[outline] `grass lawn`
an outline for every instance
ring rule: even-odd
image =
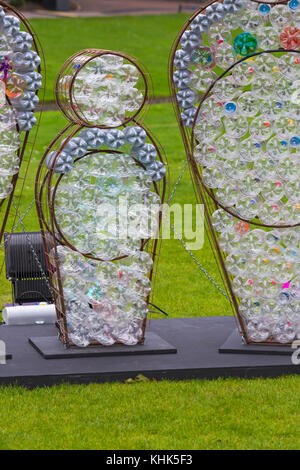
[[[128,384],[111,384],[80,386],[61,386],[48,389],[28,391],[20,388],[8,388],[0,390],[0,449],[102,449],[106,450],[213,449],[299,449],[299,380],[295,376],[273,380],[235,380],[168,382],[151,382]]]
[[[44,50],[47,74],[46,101],[53,101],[53,91],[57,74],[66,60],[75,53],[83,49],[94,48],[121,51],[136,57],[144,63],[152,76],[156,96],[169,96],[167,66],[170,49],[178,31],[189,16],[185,14],[174,14],[157,16],[80,18],[42,19],[32,19],[31,22],[38,36]]]
[[[299,449],[300,443],[298,426],[299,414],[299,392],[300,376],[267,380],[240,380],[232,379],[213,381],[156,382],[152,381],[82,386],[67,385],[30,391],[16,387],[0,387],[0,449],[232,449]],[[121,49],[141,57],[146,61],[154,76],[157,95],[167,94],[167,79],[160,81],[159,76],[165,69],[168,48],[184,18],[176,15],[168,17],[151,17],[79,20],[35,20],[34,24],[44,44],[48,62],[50,90],[56,73],[68,55],[83,47],[101,47]],[[177,240],[164,241],[155,295],[156,303],[170,313],[171,317],[232,314],[228,302],[204,277]],[[170,166],[172,188],[186,159],[171,104],[153,105],[146,122],[160,140],[166,151]],[[31,164],[21,209],[22,213],[32,200],[36,168],[45,148],[64,124],[64,118],[57,112],[43,113],[42,125]],[[184,203],[194,201],[192,188],[187,171],[173,201]],[[216,267],[206,242],[204,248],[195,254],[208,271],[219,281]],[[1,276],[0,306],[10,300],[10,284]],[[33,209],[25,220],[26,230],[38,230],[38,223]],[[113,38],[113,25],[121,25],[123,33]],[[84,40],[85,31],[90,35]],[[99,44],[95,39],[99,32]]]

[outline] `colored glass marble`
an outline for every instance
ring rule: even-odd
[[[249,33],[245,32],[244,33],[240,33],[234,40],[233,45],[234,49],[239,55],[243,56],[247,56],[254,53],[256,51],[257,47],[257,41],[255,37]]]

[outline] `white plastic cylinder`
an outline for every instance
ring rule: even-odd
[[[41,303],[43,304],[35,305],[17,306],[5,307],[2,312],[3,321],[8,325],[22,325],[45,324],[55,324],[56,320],[56,312],[54,304],[45,304]]]

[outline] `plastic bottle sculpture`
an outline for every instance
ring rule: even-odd
[[[78,53],[67,61],[58,77],[56,93],[58,106],[71,122],[52,143],[43,158],[37,175],[36,198],[46,254],[50,267],[51,281],[56,307],[61,340],[68,346],[86,347],[95,344],[107,346],[117,343],[133,345],[144,341],[149,299],[152,287],[153,262],[158,258],[159,227],[161,219],[160,206],[164,199],[166,188],[166,167],[162,160],[162,151],[147,129],[136,118],[144,110],[149,91],[148,75],[136,60],[124,54],[105,50],[86,50]]]
[[[15,189],[19,175],[21,165],[24,158],[26,147],[30,145],[28,141],[30,132],[37,124],[37,120],[33,112],[39,103],[38,92],[42,85],[41,68],[41,59],[37,39],[25,18],[15,9],[4,2],[0,1],[0,245],[11,207]],[[26,156],[28,166],[30,157]]]
[[[267,2],[256,0],[225,0],[212,3],[192,16],[176,40],[172,53],[170,82],[174,103],[198,195],[205,207],[209,237],[217,256],[225,284],[231,297],[241,333],[248,343],[288,344],[300,337],[300,86],[300,4],[298,0]]]

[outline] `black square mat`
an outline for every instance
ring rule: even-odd
[[[240,335],[237,330],[234,330],[230,336],[227,339],[223,345],[219,348],[219,352],[223,354],[249,354],[272,355],[279,355],[290,356],[293,354],[294,350],[289,346],[280,345],[276,346],[255,344],[247,344],[243,342]]]
[[[45,359],[60,359],[71,358],[96,357],[124,356],[128,355],[163,354],[177,354],[177,349],[153,332],[150,332],[146,337],[144,344],[140,344],[133,346],[120,345],[104,346],[93,346],[86,348],[71,347],[66,349],[56,336],[28,338],[30,343]]]

